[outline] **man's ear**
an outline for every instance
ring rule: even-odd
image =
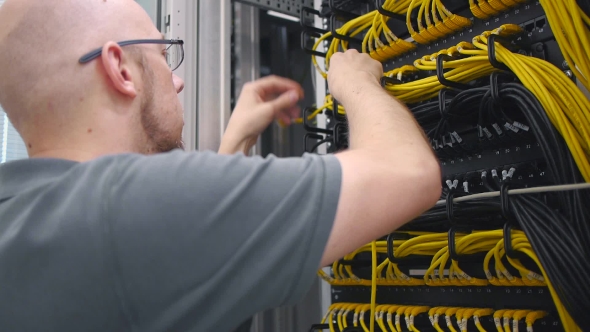
[[[116,43],[111,41],[107,43],[103,46],[101,59],[107,75],[112,83],[114,88],[124,95],[134,98],[137,96],[137,92],[135,84],[133,80],[132,73],[130,66],[130,60],[129,56],[125,54],[120,46]]]

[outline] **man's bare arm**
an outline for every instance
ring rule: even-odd
[[[336,155],[342,166],[342,187],[335,222],[322,259],[322,267],[367,243],[393,231],[431,207],[440,198],[441,184],[440,166],[425,138],[422,130],[406,107],[386,92],[380,85],[379,80],[383,73],[382,65],[366,55],[352,50],[345,53],[339,53],[332,56],[329,77],[329,84],[332,94],[346,109],[350,130],[350,150]]]

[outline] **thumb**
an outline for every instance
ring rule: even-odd
[[[282,113],[291,109],[296,105],[300,98],[299,94],[295,90],[291,90],[284,93],[275,99],[268,102],[268,105],[271,109],[275,116],[280,116]]]

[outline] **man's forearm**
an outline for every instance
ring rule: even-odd
[[[240,139],[236,137],[225,134],[222,138],[220,146],[218,153],[223,154],[229,155],[239,153],[243,153],[247,156],[254,145],[256,143],[256,139]]]
[[[350,149],[375,149],[382,153],[393,152],[391,153],[416,154],[421,155],[432,152],[422,130],[408,109],[401,103],[391,96],[380,86],[375,82],[368,82],[357,85],[352,93],[345,98],[343,105],[346,110],[350,128]]]

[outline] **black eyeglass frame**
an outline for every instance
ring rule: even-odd
[[[178,69],[184,60],[184,41],[171,39],[172,40],[160,39],[142,39],[138,40],[129,40],[116,43],[122,47],[124,46],[140,44],[169,44],[170,46],[175,45],[180,45],[181,53],[181,60],[176,67],[171,70],[173,71]],[[99,57],[102,53],[103,48],[101,47],[86,54],[79,59],[79,63],[83,64],[87,63]]]

